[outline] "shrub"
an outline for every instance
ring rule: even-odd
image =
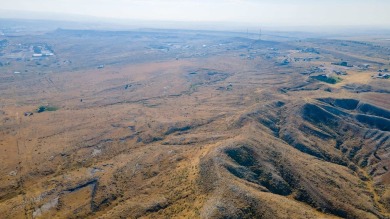
[[[54,106],[39,106],[37,110],[38,114],[39,113],[46,111],[54,111],[58,110],[58,108]]]
[[[313,76],[313,78],[317,79],[317,80],[325,82],[331,84],[335,84],[340,82],[341,81],[343,80],[339,77],[337,77],[331,76],[331,77],[320,75],[318,76]]]

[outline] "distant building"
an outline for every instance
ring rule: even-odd
[[[25,111],[24,116],[30,116],[34,114],[31,112],[26,112]]]
[[[334,73],[338,75],[347,75],[347,72],[345,71],[337,70],[333,70]]]
[[[382,75],[382,78],[387,79],[389,79],[390,78],[390,74],[386,73],[387,74]]]
[[[384,73],[386,74],[379,73],[377,76],[377,78],[385,79],[389,79],[390,78],[390,74],[388,73]]]

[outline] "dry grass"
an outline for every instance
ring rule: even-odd
[[[239,54],[248,53],[248,49],[241,49],[233,42],[230,50],[222,49],[209,50],[209,55],[176,60],[156,57],[127,64],[124,57],[138,57],[140,53],[124,52],[108,59],[123,60],[120,64],[99,69],[87,67],[77,70],[26,76],[12,76],[12,83],[0,83],[2,102],[0,110],[0,213],[5,218],[29,218],[41,208],[41,218],[221,218],[335,218],[339,217],[362,218],[385,218],[389,216],[389,155],[389,133],[380,125],[354,119],[357,114],[372,116],[372,112],[362,112],[359,108],[349,109],[319,100],[324,98],[360,100],[359,104],[368,103],[389,111],[388,93],[377,93],[383,84],[389,85],[389,81],[378,81],[371,78],[376,66],[366,72],[352,68],[339,84],[331,85],[312,80],[301,72],[313,65],[322,65],[330,72],[334,67],[330,63],[341,58],[330,47],[337,45],[338,41],[324,45],[320,41],[294,42],[268,45],[260,43],[254,45],[250,52],[256,51],[254,60],[243,59]],[[308,47],[316,45],[329,52],[325,54],[308,54],[291,49],[299,46]],[[279,59],[320,56],[319,60],[308,62],[294,62],[281,67]],[[354,60],[381,61],[383,58],[352,55],[357,47],[350,47],[351,51],[342,51],[342,57],[349,56]],[[59,109],[24,117],[24,112],[35,110],[40,105],[55,105]],[[349,84],[371,85],[370,92],[358,92],[345,88]],[[55,44],[65,56],[70,54],[69,48]],[[85,48],[94,48],[92,40]],[[58,203],[51,206],[53,202],[58,196]],[[271,45],[279,50],[270,50]]]

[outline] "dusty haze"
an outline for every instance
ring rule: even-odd
[[[114,1],[104,0],[85,0],[81,1],[77,0],[58,0],[54,1],[42,0],[31,1],[27,0],[16,0],[1,2],[0,9],[14,12],[6,13],[1,13],[0,17],[16,17],[21,16],[14,11],[24,11],[33,16],[33,12],[48,12],[56,14],[67,14],[119,19],[164,21],[231,22],[250,23],[258,25],[306,26],[363,26],[386,27],[390,26],[390,15],[388,11],[390,8],[390,2],[383,0],[364,1],[360,0],[354,1],[350,0],[342,1],[315,1],[301,0],[293,1],[279,0],[275,1],[265,0],[215,0],[207,1],[203,0],[199,1],[185,0],[118,0]],[[60,20],[61,16],[54,15],[53,16]]]

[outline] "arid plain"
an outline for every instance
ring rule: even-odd
[[[115,31],[59,30],[35,34],[11,32],[0,37],[0,161],[0,214],[2,218],[390,218],[390,79],[386,76],[390,65],[390,42],[386,37],[349,39],[312,38],[308,39],[286,34],[261,36],[227,32],[162,30]]]

